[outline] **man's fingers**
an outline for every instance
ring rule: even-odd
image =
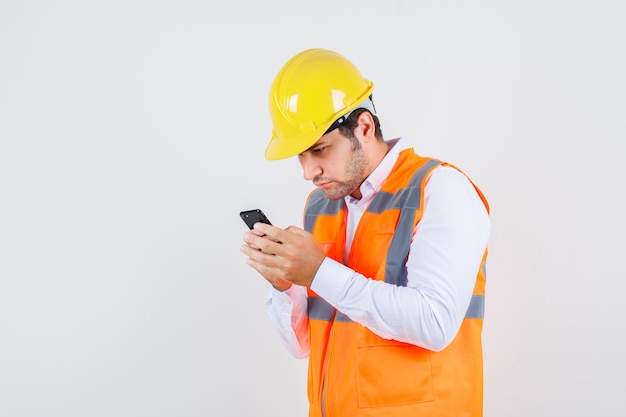
[[[250,253],[246,263],[253,268],[263,276],[275,286],[275,281],[280,279],[281,275],[280,270],[273,264],[273,260],[274,256],[272,255],[265,254],[259,251],[253,251],[254,253]]]
[[[282,242],[281,236],[284,236],[284,230],[278,227],[259,222],[254,225],[254,231],[258,232],[274,241],[279,243]]]
[[[275,256],[276,248],[280,248],[280,244],[273,241],[265,237],[258,237],[253,235],[249,235],[245,237],[246,244],[242,249],[243,252],[256,263],[257,263],[271,267],[275,267],[278,263],[277,257]]]
[[[277,246],[275,245],[280,245],[280,242],[275,241],[275,239],[270,236],[262,234],[258,231],[249,231],[244,236],[244,242],[254,249],[262,251],[266,253],[272,254],[276,253]]]

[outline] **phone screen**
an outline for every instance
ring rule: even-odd
[[[258,209],[253,210],[249,210],[240,212],[240,216],[249,228],[252,229],[255,223],[260,222],[272,225],[267,217],[262,210]]]

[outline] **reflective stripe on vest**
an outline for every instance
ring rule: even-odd
[[[338,311],[335,318],[335,309],[327,302],[322,298],[318,296],[309,296],[308,301],[308,311],[309,319],[314,320],[328,321],[345,322],[352,322],[352,320],[346,315]],[[484,295],[473,294],[465,316],[466,319],[484,319]]]

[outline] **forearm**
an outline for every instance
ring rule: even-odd
[[[440,350],[448,344],[458,329],[457,322],[449,318],[454,315],[450,310],[454,308],[449,302],[445,302],[439,297],[411,287],[401,287],[383,282],[369,279],[328,258],[320,270],[320,275],[314,280],[312,289],[333,306],[356,322],[360,323],[379,336],[386,339],[392,339],[416,345],[431,350]]]

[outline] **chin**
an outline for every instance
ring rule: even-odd
[[[341,193],[324,191],[324,193],[325,197],[331,200],[340,200],[346,197],[350,193]]]
[[[326,197],[331,200],[339,200],[344,198],[346,196],[336,196],[325,194]]]

